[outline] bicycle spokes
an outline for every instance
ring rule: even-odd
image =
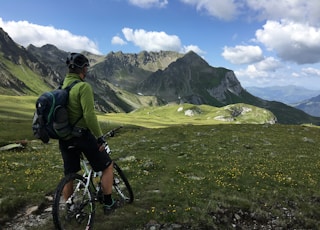
[[[122,171],[119,166],[115,163],[114,164],[114,178],[113,187],[115,191],[115,193],[114,194],[119,196],[121,200],[125,201],[127,203],[132,203],[134,198],[133,197],[133,193],[130,185],[127,179]]]
[[[56,191],[55,198],[53,206],[53,212],[52,212],[55,225],[57,229],[84,229],[92,226],[93,222],[93,218],[95,211],[95,207],[94,203],[93,196],[90,191],[85,185],[86,179],[79,175],[75,174],[61,181]],[[63,189],[66,184],[72,182],[73,193],[72,194],[66,202],[64,198]]]

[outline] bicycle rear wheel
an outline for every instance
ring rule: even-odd
[[[132,203],[134,199],[134,197],[132,189],[126,177],[120,167],[114,162],[113,164],[114,166],[114,180],[113,187],[116,192],[117,193],[113,193],[115,197],[117,194],[121,200],[125,201],[127,203]]]
[[[90,190],[85,187],[87,180],[83,176],[76,174],[70,174],[62,179],[58,185],[55,193],[54,198],[52,210],[53,219],[56,229],[91,229],[93,225],[93,221],[95,212],[95,205],[93,195]],[[73,193],[66,201],[63,195],[63,191],[67,183],[72,183]]]

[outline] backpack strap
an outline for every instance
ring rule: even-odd
[[[81,115],[72,125],[71,123],[71,127],[74,128],[77,123],[82,119],[83,115]]]
[[[75,81],[70,84],[70,85],[65,88],[65,90],[67,90],[68,94],[69,92],[73,86],[79,82],[81,81],[79,80],[75,80]]]

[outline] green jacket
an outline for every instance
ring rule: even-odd
[[[80,76],[78,74],[68,73],[65,78],[63,84],[62,88],[65,88],[73,82],[77,80],[81,81],[74,85],[69,94],[68,114],[69,118],[70,124],[74,124],[82,115],[82,117],[76,125],[77,127],[84,128],[88,128],[96,137],[100,137],[103,134],[96,115],[94,107],[94,97],[92,88],[90,84],[81,80]]]

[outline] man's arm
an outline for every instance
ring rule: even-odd
[[[83,117],[86,123],[87,128],[97,137],[103,136],[102,135],[102,131],[95,112],[94,105],[94,98],[93,91],[91,85],[88,84],[90,83],[84,83],[80,90],[80,96],[81,94],[80,101],[83,111]]]

